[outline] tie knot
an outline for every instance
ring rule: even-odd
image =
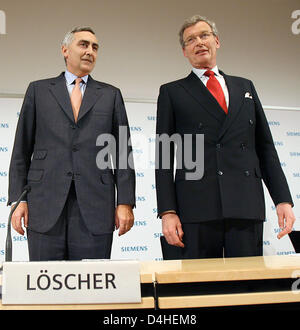
[[[214,72],[210,70],[208,70],[203,74],[208,77],[214,76]]]
[[[76,85],[79,85],[82,81],[82,79],[80,78],[76,78],[73,83]]]

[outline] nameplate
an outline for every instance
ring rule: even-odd
[[[37,262],[3,262],[3,269],[2,298],[2,304],[99,304],[122,303],[141,303],[140,273],[138,261],[126,261],[100,260],[95,261],[89,260],[87,261],[59,261]]]

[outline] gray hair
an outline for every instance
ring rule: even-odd
[[[214,35],[217,36],[218,34],[217,27],[216,29],[216,24],[212,21],[208,20],[206,17],[198,15],[195,15],[185,20],[179,32],[179,40],[182,47],[183,48],[185,47],[184,43],[183,36],[185,29],[198,23],[202,21],[207,23],[211,28]]]
[[[85,31],[90,32],[95,35],[95,32],[91,29],[93,28],[87,27],[76,27],[71,31],[67,32],[62,42],[62,45],[66,47],[67,47],[71,44],[74,39],[74,34],[78,32],[82,32]]]

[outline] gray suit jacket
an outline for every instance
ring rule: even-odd
[[[68,195],[70,184],[74,180],[80,210],[88,228],[94,234],[111,233],[114,229],[114,214],[115,204],[128,204],[135,205],[135,172],[132,168],[122,169],[117,168],[120,152],[132,163],[131,147],[126,143],[119,146],[119,127],[124,125],[127,129],[127,138],[129,138],[129,127],[123,100],[119,89],[107,84],[93,80],[89,75],[86,88],[80,109],[77,124],[75,122],[63,72],[60,76],[30,83],[25,96],[18,123],[12,155],[9,174],[9,197],[8,204],[16,201],[26,185],[30,185],[31,189],[27,196],[29,211],[29,229],[41,232],[46,232],[54,225],[61,213]],[[114,169],[98,169],[96,162],[97,155],[104,146],[96,146],[96,139],[101,134],[110,134],[114,136],[116,141],[116,153]],[[115,188],[117,188],[117,199],[115,202]]]

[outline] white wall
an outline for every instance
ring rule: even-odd
[[[101,43],[100,54],[94,73],[96,79],[105,81],[119,86],[126,98],[139,98],[156,99],[159,87],[162,83],[183,77],[189,73],[190,69],[189,63],[182,55],[177,35],[183,20],[195,14],[200,14],[215,20],[220,33],[221,45],[218,60],[219,67],[229,74],[240,75],[253,80],[263,103],[267,105],[299,106],[300,68],[299,64],[300,46],[300,35],[292,34],[291,25],[296,20],[291,18],[292,12],[300,8],[300,0],[212,0],[208,1],[194,0],[62,0],[41,1],[37,0],[1,0],[0,7],[6,14],[6,35],[0,35],[0,64],[1,68],[0,93],[24,93],[29,81],[56,75],[65,69],[60,52],[60,42],[66,31],[78,25],[89,25],[93,27]]]

